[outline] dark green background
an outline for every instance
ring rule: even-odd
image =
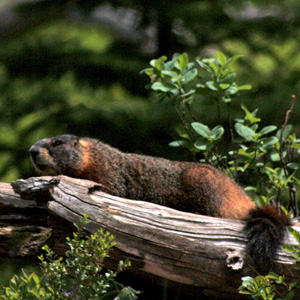
[[[254,88],[233,101],[234,115],[241,113],[240,103],[244,103],[251,111],[259,107],[259,114],[265,124],[275,124],[279,126],[283,123],[286,111],[289,107],[291,95],[298,94],[300,64],[299,41],[300,1],[189,1],[180,0],[174,1],[40,1],[34,2],[20,1],[18,5],[11,5],[9,1],[1,0],[0,10],[0,179],[7,182],[23,177],[33,176],[34,172],[29,160],[28,149],[36,141],[42,138],[64,133],[70,133],[98,138],[123,150],[177,159],[192,159],[186,151],[168,147],[168,143],[173,140],[174,130],[178,120],[169,103],[154,103],[150,94],[145,88],[148,78],[138,73],[148,66],[149,60],[164,54],[170,57],[175,52],[187,52],[192,58],[197,56],[206,57],[216,56],[216,51],[222,51],[228,56],[241,53],[245,56],[235,65],[238,72],[238,85],[250,83]],[[217,113],[209,101],[205,101],[195,109],[201,122],[213,124]],[[290,121],[298,128],[300,111],[298,98]],[[7,10],[12,19],[7,21]]]

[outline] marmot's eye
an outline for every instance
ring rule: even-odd
[[[52,144],[53,147],[59,146],[59,145],[63,144],[63,142],[58,140],[56,142],[55,140]]]

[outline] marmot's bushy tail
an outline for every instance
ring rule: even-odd
[[[248,240],[246,247],[247,253],[251,256],[255,263],[262,267],[265,266],[270,266],[272,262],[276,257],[277,252],[279,248],[283,242],[286,232],[286,227],[292,225],[291,219],[287,216],[283,214],[278,213],[278,211],[274,208],[269,205],[267,205],[262,208],[256,208],[250,211],[249,215],[246,220],[246,224],[244,230],[247,236]]]

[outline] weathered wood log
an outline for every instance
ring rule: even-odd
[[[194,292],[200,291],[207,295],[217,296],[228,299],[240,299],[237,289],[241,283],[241,277],[250,275],[254,276],[258,274],[250,259],[244,252],[246,240],[242,232],[243,222],[239,221],[222,219],[182,212],[169,208],[147,202],[124,199],[103,193],[100,186],[93,182],[62,176],[56,177],[38,177],[25,180],[19,180],[13,183],[14,193],[8,184],[0,184],[1,227],[0,232],[3,238],[10,230],[16,234],[27,226],[40,230],[40,235],[33,244],[28,240],[31,251],[16,251],[16,247],[10,252],[11,243],[6,245],[4,240],[0,238],[0,255],[4,253],[7,248],[10,255],[28,255],[39,249],[49,236],[50,229],[52,229],[51,246],[57,250],[64,250],[64,237],[72,231],[72,226],[67,227],[61,220],[66,220],[71,223],[78,223],[84,212],[88,214],[90,222],[85,229],[89,232],[94,232],[101,227],[115,235],[116,245],[110,256],[114,261],[128,257],[132,262],[131,272],[148,276],[157,280],[162,279],[167,280],[172,285],[193,287]],[[300,275],[293,264],[294,260],[289,252],[281,250],[273,270],[281,274],[285,274],[287,279],[299,279]],[[294,240],[290,235],[285,243],[295,244]],[[41,216],[40,223],[35,219]],[[300,228],[295,226],[298,231]]]
[[[14,192],[10,184],[6,183],[0,183],[0,255],[9,256],[11,257],[22,256],[36,255],[40,248],[44,245],[46,241],[51,235],[51,229],[47,221],[48,209],[44,207],[44,208],[36,204],[36,201],[32,200],[22,200],[19,195]]]

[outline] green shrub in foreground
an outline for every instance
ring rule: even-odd
[[[50,299],[61,300],[71,299],[80,300],[89,299],[94,300],[107,299],[130,300],[137,299],[138,292],[129,287],[125,287],[115,280],[117,274],[130,265],[129,261],[120,261],[116,271],[107,270],[103,271],[103,260],[108,257],[108,253],[115,244],[113,237],[110,233],[106,232],[101,229],[89,237],[85,238],[85,234],[81,228],[77,226],[78,231],[73,234],[73,238],[67,238],[67,243],[70,248],[66,253],[66,258],[59,257],[59,259],[47,245],[42,248],[46,251],[45,256],[39,256],[41,269],[43,274],[40,278],[36,273],[29,274],[23,270],[21,276],[14,275],[10,281],[8,286],[0,288],[0,299],[11,300],[15,299],[22,300],[33,300],[37,299],[42,300]],[[82,225],[87,224],[87,215],[82,219]]]
[[[253,299],[258,300],[262,299],[263,300],[290,300],[294,298],[295,294],[294,290],[297,285],[297,281],[287,284],[284,280],[284,276],[281,276],[275,273],[270,272],[267,276],[258,276],[254,278],[246,276],[242,278],[242,284],[239,289],[239,292],[242,294],[249,295]],[[284,291],[280,293],[277,287],[279,286],[283,287]]]

